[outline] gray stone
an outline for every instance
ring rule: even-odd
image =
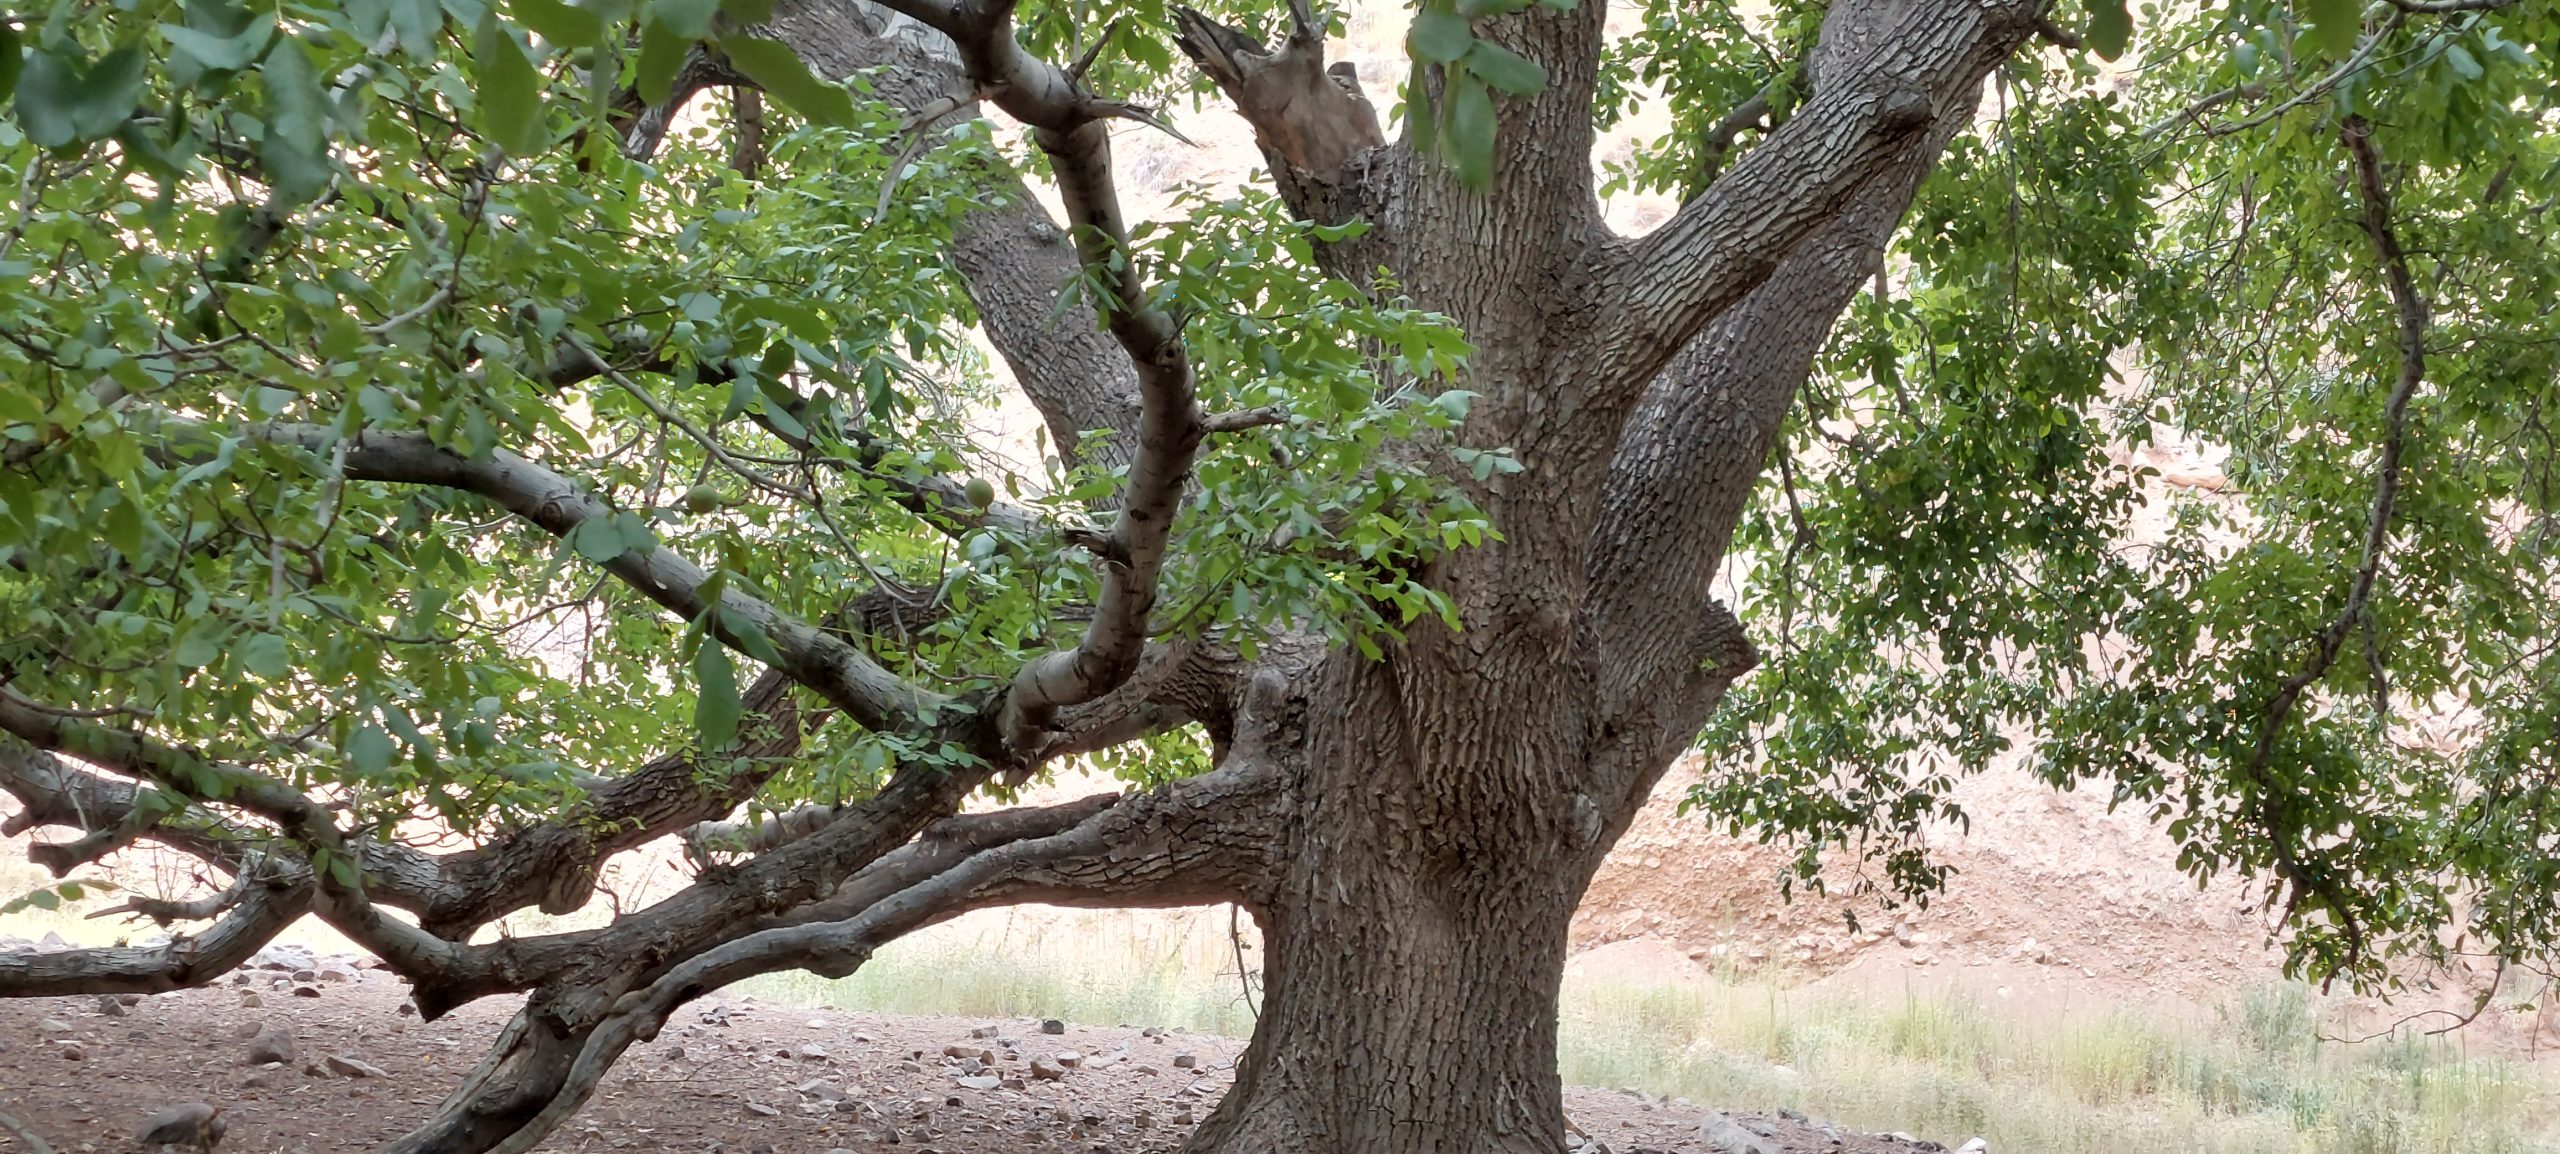
[[[70,1033],[74,1028],[68,1023],[52,1017],[39,1020],[38,1027],[40,1031],[51,1033]]]
[[[1040,1032],[1047,1035],[1063,1035],[1066,1031],[1065,1023],[1061,1020],[1052,1018],[1044,1020],[1040,1026]]]
[[[1779,1148],[1763,1139],[1720,1112],[1709,1112],[1701,1123],[1700,1137],[1707,1149],[1715,1154],[1781,1154]]]
[[[324,1065],[332,1072],[346,1077],[359,1078],[386,1078],[390,1076],[386,1070],[351,1056],[339,1055],[329,1055],[324,1058]]]
[[[1084,1056],[1077,1051],[1060,1051],[1053,1055],[1051,1060],[1057,1065],[1067,1069],[1075,1069],[1084,1063]]]
[[[239,1005],[244,1008],[259,1008],[263,1006],[263,997],[255,990],[244,989],[239,991]]]
[[[72,1040],[65,1040],[60,1043],[58,1054],[62,1059],[72,1061],[80,1061],[85,1059],[87,1055],[84,1047],[79,1042]]]
[[[1000,1032],[998,1027],[990,1025],[974,1028],[969,1035],[973,1039],[990,1039],[996,1037]]]
[[[980,1091],[988,1091],[1000,1088],[1002,1079],[989,1075],[960,1076],[955,1083],[962,1088]]]
[[[778,1108],[748,1099],[745,1103],[745,1109],[749,1114],[760,1117],[778,1117],[782,1114]]]
[[[1178,1069],[1192,1069],[1197,1067],[1198,1060],[1195,1054],[1187,1053],[1177,1053],[1171,1060],[1171,1065]]]
[[[292,1034],[276,1022],[259,1023],[247,1046],[246,1059],[249,1064],[289,1063],[294,1060],[297,1050]]]
[[[299,998],[318,998],[322,995],[317,985],[308,984],[295,984],[291,990],[291,996]]]
[[[99,1013],[108,1017],[123,1017],[127,1013],[126,1004],[113,995],[102,995],[98,1000],[96,1008]]]
[[[1061,1080],[1066,1076],[1066,1068],[1047,1059],[1034,1058],[1030,1064],[1030,1072],[1035,1079],[1052,1081]]]

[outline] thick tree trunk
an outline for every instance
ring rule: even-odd
[[[1361,1154],[1452,1151],[1554,1154],[1565,1147],[1556,1045],[1557,1003],[1569,921],[1597,860],[1623,823],[1576,797],[1543,797],[1554,767],[1498,751],[1569,748],[1571,725],[1485,718],[1468,723],[1473,736],[1437,732],[1437,742],[1415,736],[1439,725],[1403,699],[1398,683],[1410,672],[1338,654],[1305,688],[1268,750],[1295,787],[1278,878],[1251,898],[1265,938],[1265,1004],[1232,1092],[1194,1136],[1188,1150],[1221,1154],[1315,1151]],[[1495,752],[1466,765],[1439,763],[1425,751],[1440,742]],[[1451,792],[1483,804],[1447,806]]]
[[[1188,1150],[1224,1154],[1323,1150],[1352,1154],[1459,1151],[1552,1154],[1564,1149],[1556,1041],[1557,1000],[1573,903],[1553,893],[1455,894],[1376,861],[1346,861],[1347,851],[1314,872],[1330,874],[1338,888],[1263,913],[1268,998],[1232,1092],[1192,1139]]]

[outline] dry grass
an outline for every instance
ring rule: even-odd
[[[1953,995],[1848,996],[1730,972],[1703,981],[1656,985],[1597,978],[1567,982],[1561,1040],[1566,1080],[1747,1109],[1793,1108],[1861,1130],[1904,1131],[1953,1143],[1979,1133],[1995,1151],[2041,1154],[2560,1154],[2560,1085],[2546,1068],[2466,1054],[2458,1040],[2406,1037],[2355,1045],[2320,1040],[2312,999],[2299,987],[2271,984],[2245,993],[2203,1021],[2172,1021],[2126,1012],[2016,1013]],[[1044,911],[983,911],[896,942],[854,977],[832,983],[800,974],[765,977],[741,988],[762,997],[883,1012],[1062,1017],[1095,1024],[1158,1025],[1240,1037],[1252,1029],[1254,996],[1238,978],[1260,966],[1251,924],[1237,926],[1226,911]],[[25,911],[0,921],[0,931],[34,937],[51,929],[78,943],[103,943],[131,929],[69,911]],[[0,893],[21,893],[46,880],[25,863],[0,860]],[[323,948],[344,948],[332,934],[295,932]]]

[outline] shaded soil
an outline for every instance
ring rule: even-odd
[[[870,1016],[736,999],[701,1002],[621,1063],[595,1102],[542,1150],[664,1150],[703,1154],[826,1154],[831,1151],[973,1154],[1037,1151],[1142,1154],[1173,1149],[1228,1088],[1239,1040],[1135,1028],[1068,1025],[1062,1035],[1043,1035],[1039,1021]],[[515,1003],[491,998],[431,1024],[406,1015],[404,985],[388,973],[344,965],[343,980],[302,983],[317,996],[295,996],[287,974],[243,971],[250,983],[146,997],[110,1012],[107,998],[0,1001],[0,1105],[67,1154],[135,1150],[134,1135],[155,1111],[196,1099],[225,1107],[227,1154],[327,1154],[368,1149],[419,1122],[476,1061]],[[1722,1154],[1699,1134],[1704,1108],[1620,1092],[1568,1089],[1568,1116],[1581,1133],[1611,1154]],[[1900,1154],[1939,1146],[1844,1134],[1797,1119],[1738,1113],[1733,1119],[1771,1137],[1779,1154]],[[290,1064],[249,1066],[249,1035],[269,1022],[292,1034],[298,1056]],[[993,1051],[986,1083],[962,1084],[967,1060],[945,1050]],[[1056,1081],[1033,1077],[1030,1064],[1066,1051],[1079,1060]],[[22,1150],[0,1135],[0,1154]]]

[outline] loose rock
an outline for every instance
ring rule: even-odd
[[[1198,1061],[1196,1055],[1187,1052],[1175,1054],[1170,1063],[1173,1067],[1179,1069],[1192,1069],[1197,1067]]]
[[[1722,1113],[1709,1111],[1700,1127],[1700,1137],[1707,1149],[1715,1154],[1781,1154],[1780,1150]]]
[[[748,1099],[745,1103],[745,1109],[749,1114],[761,1117],[779,1117],[781,1112],[778,1108]]]
[[[357,1058],[341,1055],[329,1055],[324,1058],[324,1065],[332,1072],[343,1076],[357,1078],[386,1078],[390,1075],[386,1070]]]
[[[289,1063],[294,1060],[297,1050],[292,1034],[276,1023],[269,1022],[258,1025],[247,1046],[246,1059],[250,1065],[262,1065],[270,1063]]]
[[[1046,1019],[1041,1023],[1040,1032],[1046,1035],[1063,1035],[1066,1031],[1065,1023],[1060,1019]]]
[[[1047,1059],[1034,1058],[1030,1064],[1030,1072],[1035,1079],[1051,1081],[1062,1080],[1066,1073],[1065,1068]]]

